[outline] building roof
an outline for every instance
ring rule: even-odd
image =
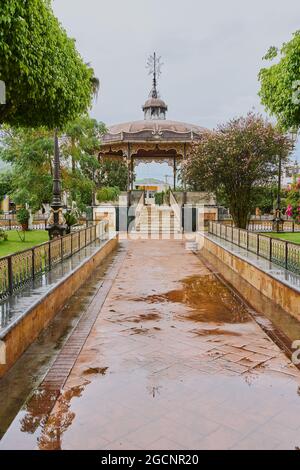
[[[123,132],[132,133],[144,131],[146,130],[155,131],[159,130],[164,131],[166,130],[181,133],[191,132],[200,133],[207,132],[208,129],[192,124],[177,121],[169,120],[140,120],[138,121],[132,121],[118,124],[110,126],[108,130],[108,134],[117,134]]]
[[[145,178],[141,179],[136,179],[135,182],[136,185],[147,184],[153,184],[162,185],[166,184],[165,182],[155,178]]]

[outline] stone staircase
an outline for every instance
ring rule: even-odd
[[[158,233],[173,234],[181,232],[180,223],[170,206],[157,206],[153,205],[151,206],[144,206],[141,210],[140,215],[137,221],[135,229],[136,233]]]

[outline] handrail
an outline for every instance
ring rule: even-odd
[[[219,222],[209,221],[209,233],[247,250],[284,268],[295,273],[300,274],[300,244],[265,235],[251,231],[231,226]]]
[[[142,211],[143,206],[144,208],[145,202],[145,191],[143,191],[141,195],[138,203],[135,210],[135,229],[139,223],[141,217]]]
[[[180,227],[181,227],[181,210],[179,205],[171,189],[170,190],[170,205],[175,215]]]
[[[87,246],[98,238],[103,239],[106,237],[108,230],[108,221],[101,221],[98,225],[94,225],[71,233],[61,237],[40,244],[28,249],[13,253],[10,255],[0,258],[0,299],[4,299],[18,290],[25,284],[36,277],[50,270],[52,267],[66,259]]]

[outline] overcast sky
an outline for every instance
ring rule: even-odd
[[[300,4],[299,0],[114,0],[53,0],[54,11],[69,34],[76,39],[77,47],[86,62],[91,62],[101,83],[99,98],[92,111],[92,115],[108,125],[119,122],[143,119],[141,107],[151,89],[151,80],[145,67],[147,58],[155,50],[164,63],[159,83],[160,94],[169,106],[168,118],[192,123],[211,128],[237,115],[244,114],[251,109],[263,111],[257,95],[259,87],[257,76],[260,69],[264,64],[262,57],[271,45],[279,46],[290,39],[293,32],[300,28]]]

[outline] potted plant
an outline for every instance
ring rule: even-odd
[[[17,220],[21,226],[23,231],[27,231],[28,229],[28,224],[30,216],[30,215],[29,211],[25,208],[20,208],[17,212]]]
[[[68,235],[71,231],[71,227],[76,224],[77,224],[78,221],[76,215],[72,212],[68,211],[70,212],[65,213],[64,216],[66,222],[67,228],[67,233]]]

